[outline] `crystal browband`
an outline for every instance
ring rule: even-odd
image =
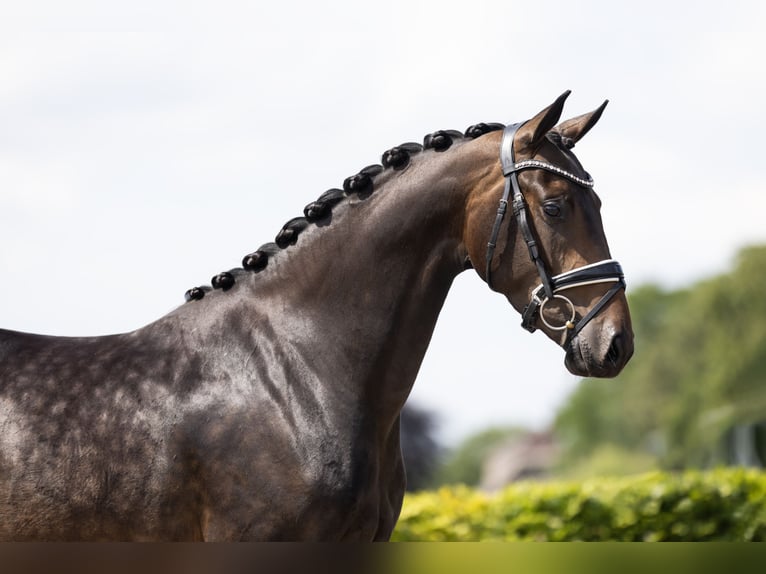
[[[579,185],[590,188],[594,187],[594,181],[589,176],[588,179],[581,178],[557,166],[538,160],[530,159],[513,164],[511,169],[503,174],[507,176],[511,173],[521,171],[527,169],[542,169],[550,172],[570,180]]]

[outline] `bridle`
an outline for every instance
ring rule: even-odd
[[[509,197],[512,190],[512,209],[532,261],[536,265],[541,283],[532,293],[531,299],[522,312],[522,327],[531,332],[535,331],[538,317],[550,330],[567,330],[566,344],[570,343],[584,327],[620,290],[625,288],[624,274],[617,260],[609,259],[579,267],[551,277],[544,261],[540,255],[530,222],[529,212],[520,187],[517,174],[521,171],[531,169],[542,169],[569,180],[582,187],[593,188],[594,182],[588,175],[586,180],[550,163],[532,159],[515,163],[513,145],[515,134],[525,122],[505,126],[500,153],[505,185],[487,248],[486,267],[486,283],[491,287],[491,266],[498,236],[507,209]],[[577,320],[574,303],[560,292],[573,288],[600,283],[614,283],[601,298],[584,316]],[[552,325],[544,316],[545,306],[554,300],[560,300],[568,306],[571,313],[564,325]]]

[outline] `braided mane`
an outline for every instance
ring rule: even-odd
[[[400,171],[408,166],[413,155],[429,149],[439,152],[449,149],[456,140],[475,139],[487,133],[503,129],[505,124],[495,123],[479,123],[469,127],[464,133],[453,130],[440,130],[424,136],[423,144],[409,142],[394,147],[384,152],[381,159],[381,164],[375,164],[365,167],[357,173],[345,179],[342,189],[332,188],[325,192],[316,200],[308,204],[303,210],[304,216],[291,219],[281,229],[273,242],[267,243],[243,258],[241,267],[219,273],[211,279],[211,286],[200,286],[189,289],[184,295],[187,302],[201,300],[206,293],[214,289],[228,290],[234,286],[237,278],[249,272],[258,273],[266,268],[270,259],[282,250],[296,243],[301,232],[311,224],[322,221],[330,215],[334,207],[346,198],[356,195],[359,199],[365,199],[373,193],[375,177],[386,169]]]

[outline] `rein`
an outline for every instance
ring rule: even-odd
[[[569,180],[582,187],[592,188],[594,183],[590,176],[586,179],[577,176],[557,166],[538,160],[527,160],[515,162],[513,145],[515,134],[524,122],[508,125],[504,129],[500,155],[505,182],[504,189],[487,247],[486,268],[486,283],[491,287],[491,266],[499,232],[507,210],[509,199],[512,192],[512,209],[523,238],[527,246],[530,258],[536,266],[541,283],[532,293],[531,299],[522,312],[522,327],[531,332],[535,331],[538,317],[550,330],[567,330],[567,344],[571,342],[584,327],[620,290],[625,288],[624,274],[617,260],[609,259],[586,265],[551,277],[544,260],[540,254],[530,222],[529,212],[520,187],[517,173],[529,169],[542,169]],[[582,318],[576,321],[575,304],[560,291],[600,283],[615,283]],[[543,313],[547,304],[557,299],[565,303],[571,312],[569,318],[564,325],[556,326],[548,322]]]

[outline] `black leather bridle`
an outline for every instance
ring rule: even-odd
[[[515,163],[513,145],[515,134],[525,122],[505,126],[500,153],[505,183],[504,189],[488,244],[486,262],[486,281],[491,288],[491,266],[498,236],[508,205],[508,201],[512,190],[512,209],[532,261],[536,266],[542,283],[532,293],[531,299],[522,312],[522,327],[531,332],[535,331],[538,317],[551,330],[567,330],[567,345],[582,329],[625,285],[624,275],[620,264],[612,258],[580,267],[551,277],[540,254],[530,221],[529,212],[520,187],[517,174],[521,171],[531,169],[542,169],[569,180],[582,187],[592,188],[594,183],[590,177],[582,178],[552,164],[532,159]],[[595,305],[577,321],[574,304],[560,292],[565,290],[598,283],[614,283]],[[551,325],[544,316],[545,305],[556,299],[562,301],[570,308],[571,316],[563,326]]]

